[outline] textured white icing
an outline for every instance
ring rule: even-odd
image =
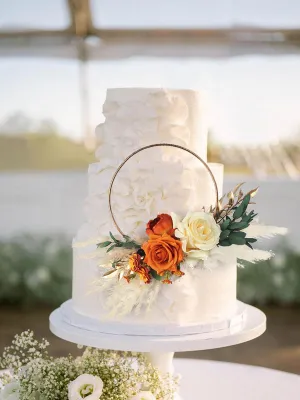
[[[173,163],[165,162],[162,175],[161,170],[162,161],[158,160],[156,164],[147,169],[147,165],[142,169],[142,163],[132,159],[132,165],[124,167],[116,181],[113,193],[113,207],[118,221],[122,221],[122,228],[126,233],[138,236],[143,235],[145,223],[159,212],[175,212],[180,215],[185,214],[188,210],[195,211],[211,205],[215,203],[215,193],[213,183],[206,169],[198,166],[191,170],[187,169],[179,162]],[[105,233],[109,229],[114,230],[108,211],[108,188],[115,169],[111,167],[103,168],[101,163],[90,164],[89,173],[89,182],[88,187],[89,195],[85,202],[85,214],[89,223],[95,228],[101,229],[101,233]],[[223,176],[223,164],[207,163],[214,175],[218,186],[219,196],[222,196]]]
[[[197,92],[189,90],[143,89],[108,89],[107,97],[103,107],[103,113],[106,118],[105,122],[96,128],[96,135],[101,144],[96,152],[96,157],[102,161],[106,158],[114,160],[119,164],[126,156],[139,147],[162,142],[175,143],[193,149],[206,161],[207,147],[207,130],[203,108],[202,96]]]
[[[96,134],[100,144],[96,152],[99,162],[90,165],[89,172],[88,196],[84,205],[87,222],[80,228],[75,241],[82,241],[96,236],[107,235],[109,231],[116,233],[108,211],[108,190],[110,181],[118,165],[133,151],[149,144],[166,142],[181,145],[193,150],[206,160],[207,133],[204,128],[204,115],[201,102],[202,98],[197,92],[185,90],[145,89],[110,89],[107,93],[107,98],[102,111],[106,118],[105,122],[97,127]],[[143,236],[147,221],[161,212],[173,212],[183,215],[189,210],[195,211],[215,203],[215,194],[210,176],[198,160],[178,149],[164,147],[147,150],[137,155],[128,162],[120,172],[115,182],[112,199],[112,204],[115,216],[122,230],[127,234],[137,237]],[[121,319],[128,324],[164,324],[172,322],[183,325],[187,323],[200,323],[229,317],[234,313],[236,304],[236,260],[226,260],[224,264],[209,271],[196,268],[170,286],[162,284],[157,300],[149,312],[136,315],[130,315]],[[94,290],[93,283],[101,274],[95,260],[86,258],[86,254],[94,250],[93,246],[83,249],[74,249],[73,278],[73,303],[77,312],[94,318],[107,319],[107,310],[105,306],[105,294]],[[223,166],[219,164],[209,164],[218,184],[219,195],[222,195],[223,175]]]

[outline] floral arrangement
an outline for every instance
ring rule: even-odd
[[[109,238],[97,244],[98,249],[105,249],[110,255],[107,264],[101,265],[110,269],[102,275],[104,279],[116,277],[120,280],[124,279],[129,283],[134,279],[138,278],[147,285],[154,279],[166,284],[170,284],[176,279],[184,275],[183,268],[199,266],[206,268],[212,267],[209,261],[222,261],[229,255],[252,262],[261,259],[268,259],[273,253],[260,250],[254,250],[252,246],[259,236],[271,236],[275,234],[283,234],[287,231],[283,228],[269,227],[253,222],[257,214],[252,210],[248,212],[248,206],[255,203],[251,201],[258,191],[258,187],[244,194],[241,188],[243,183],[237,185],[234,189],[220,199],[216,207],[205,210],[187,213],[183,218],[173,213],[163,213],[148,222],[145,231],[147,239],[140,243],[125,235],[118,240],[111,232]],[[223,201],[227,197],[227,202]]]
[[[11,346],[5,349],[0,362],[0,368],[4,368],[8,371],[0,376],[0,400],[79,400],[83,399],[90,400],[172,400],[177,387],[178,378],[167,375],[162,376],[150,363],[142,353],[105,351],[91,348],[85,348],[82,356],[74,358],[72,356],[57,358],[49,357],[47,350],[49,343],[45,340],[39,341],[35,339],[33,332],[27,330],[20,335],[16,335]]]

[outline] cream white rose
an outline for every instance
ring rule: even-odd
[[[212,214],[204,212],[189,212],[182,221],[174,214],[172,214],[173,224],[174,228],[176,229],[175,234],[182,242],[184,252],[187,253],[188,257],[206,260],[210,252],[218,243],[221,230],[219,225],[216,223]]]
[[[19,391],[20,385],[19,387],[19,382],[15,381],[13,381],[6,385],[5,385],[3,389],[1,390],[0,388],[0,400],[19,400]]]
[[[129,400],[156,400],[156,397],[149,391],[141,391],[136,395],[130,398]]]
[[[73,381],[68,385],[68,400],[79,400],[83,399],[88,400],[99,400],[101,396],[103,389],[103,382],[101,378],[90,374],[82,374]]]

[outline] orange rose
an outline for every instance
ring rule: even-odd
[[[165,232],[162,236],[154,235],[150,236],[149,240],[143,244],[142,249],[144,250],[145,254],[144,262],[148,265],[160,275],[162,275],[168,271],[173,273],[177,275],[182,275],[178,269],[180,262],[183,261],[183,257],[182,243],[178,240],[172,237]]]
[[[139,276],[146,284],[150,283],[151,279],[150,273],[149,272],[149,268],[146,267],[143,263],[139,254],[135,253],[129,258],[129,265],[131,270],[139,275]]]
[[[173,228],[173,222],[171,216],[167,214],[159,214],[154,220],[150,220],[147,225],[146,233],[148,236],[155,235],[162,235],[166,233],[171,236],[173,236],[175,231]]]

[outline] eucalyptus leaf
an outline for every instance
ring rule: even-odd
[[[248,238],[246,239],[248,243],[253,243],[257,242],[257,239],[255,238]]]
[[[246,243],[246,242],[245,238],[239,236],[235,236],[234,234],[234,236],[230,235],[229,240],[231,244],[240,245],[245,245]]]
[[[231,232],[231,231],[227,229],[223,231],[222,231],[220,235],[220,241],[221,241],[227,238]]]
[[[109,232],[109,234],[112,240],[116,243],[119,241],[113,236],[112,232]]]
[[[135,242],[133,241],[129,242],[130,241],[122,243],[121,243],[116,247],[121,247],[127,249],[139,249],[141,246]]]
[[[254,220],[253,219],[259,214],[248,214],[247,218],[246,219],[247,222],[250,223]]]
[[[221,225],[221,230],[223,231],[227,229],[231,221],[229,218],[225,220]]]
[[[241,221],[246,222],[248,222],[249,218],[251,218],[251,216],[249,214],[245,213],[242,215],[242,217]]]
[[[227,239],[225,239],[219,242],[219,246],[225,246],[223,247],[227,246],[231,246],[231,244],[229,240]]]
[[[247,214],[245,213],[242,218],[242,221],[245,222],[250,223],[253,219],[253,217],[251,213]]]
[[[230,224],[229,229],[232,230],[241,230],[247,228],[249,225],[249,223],[245,221],[241,221],[239,222],[232,222],[234,223]]]
[[[239,237],[244,238],[246,237],[246,233],[245,232],[237,231],[232,231],[230,235],[230,239],[232,237]]]
[[[107,241],[97,244],[97,248],[104,248],[110,245],[112,242],[108,241]]]
[[[160,281],[165,279],[165,277],[158,274],[157,273],[155,270],[151,269],[150,268],[150,273],[152,277],[156,280]]]
[[[247,194],[244,198],[241,204],[243,204],[244,208],[245,211],[251,199],[251,195],[249,194]]]
[[[243,203],[241,203],[235,210],[233,214],[233,219],[236,219],[234,220],[241,218],[245,210]]]
[[[118,244],[114,244],[108,248],[106,252],[108,253],[109,252],[118,246],[116,245]]]

